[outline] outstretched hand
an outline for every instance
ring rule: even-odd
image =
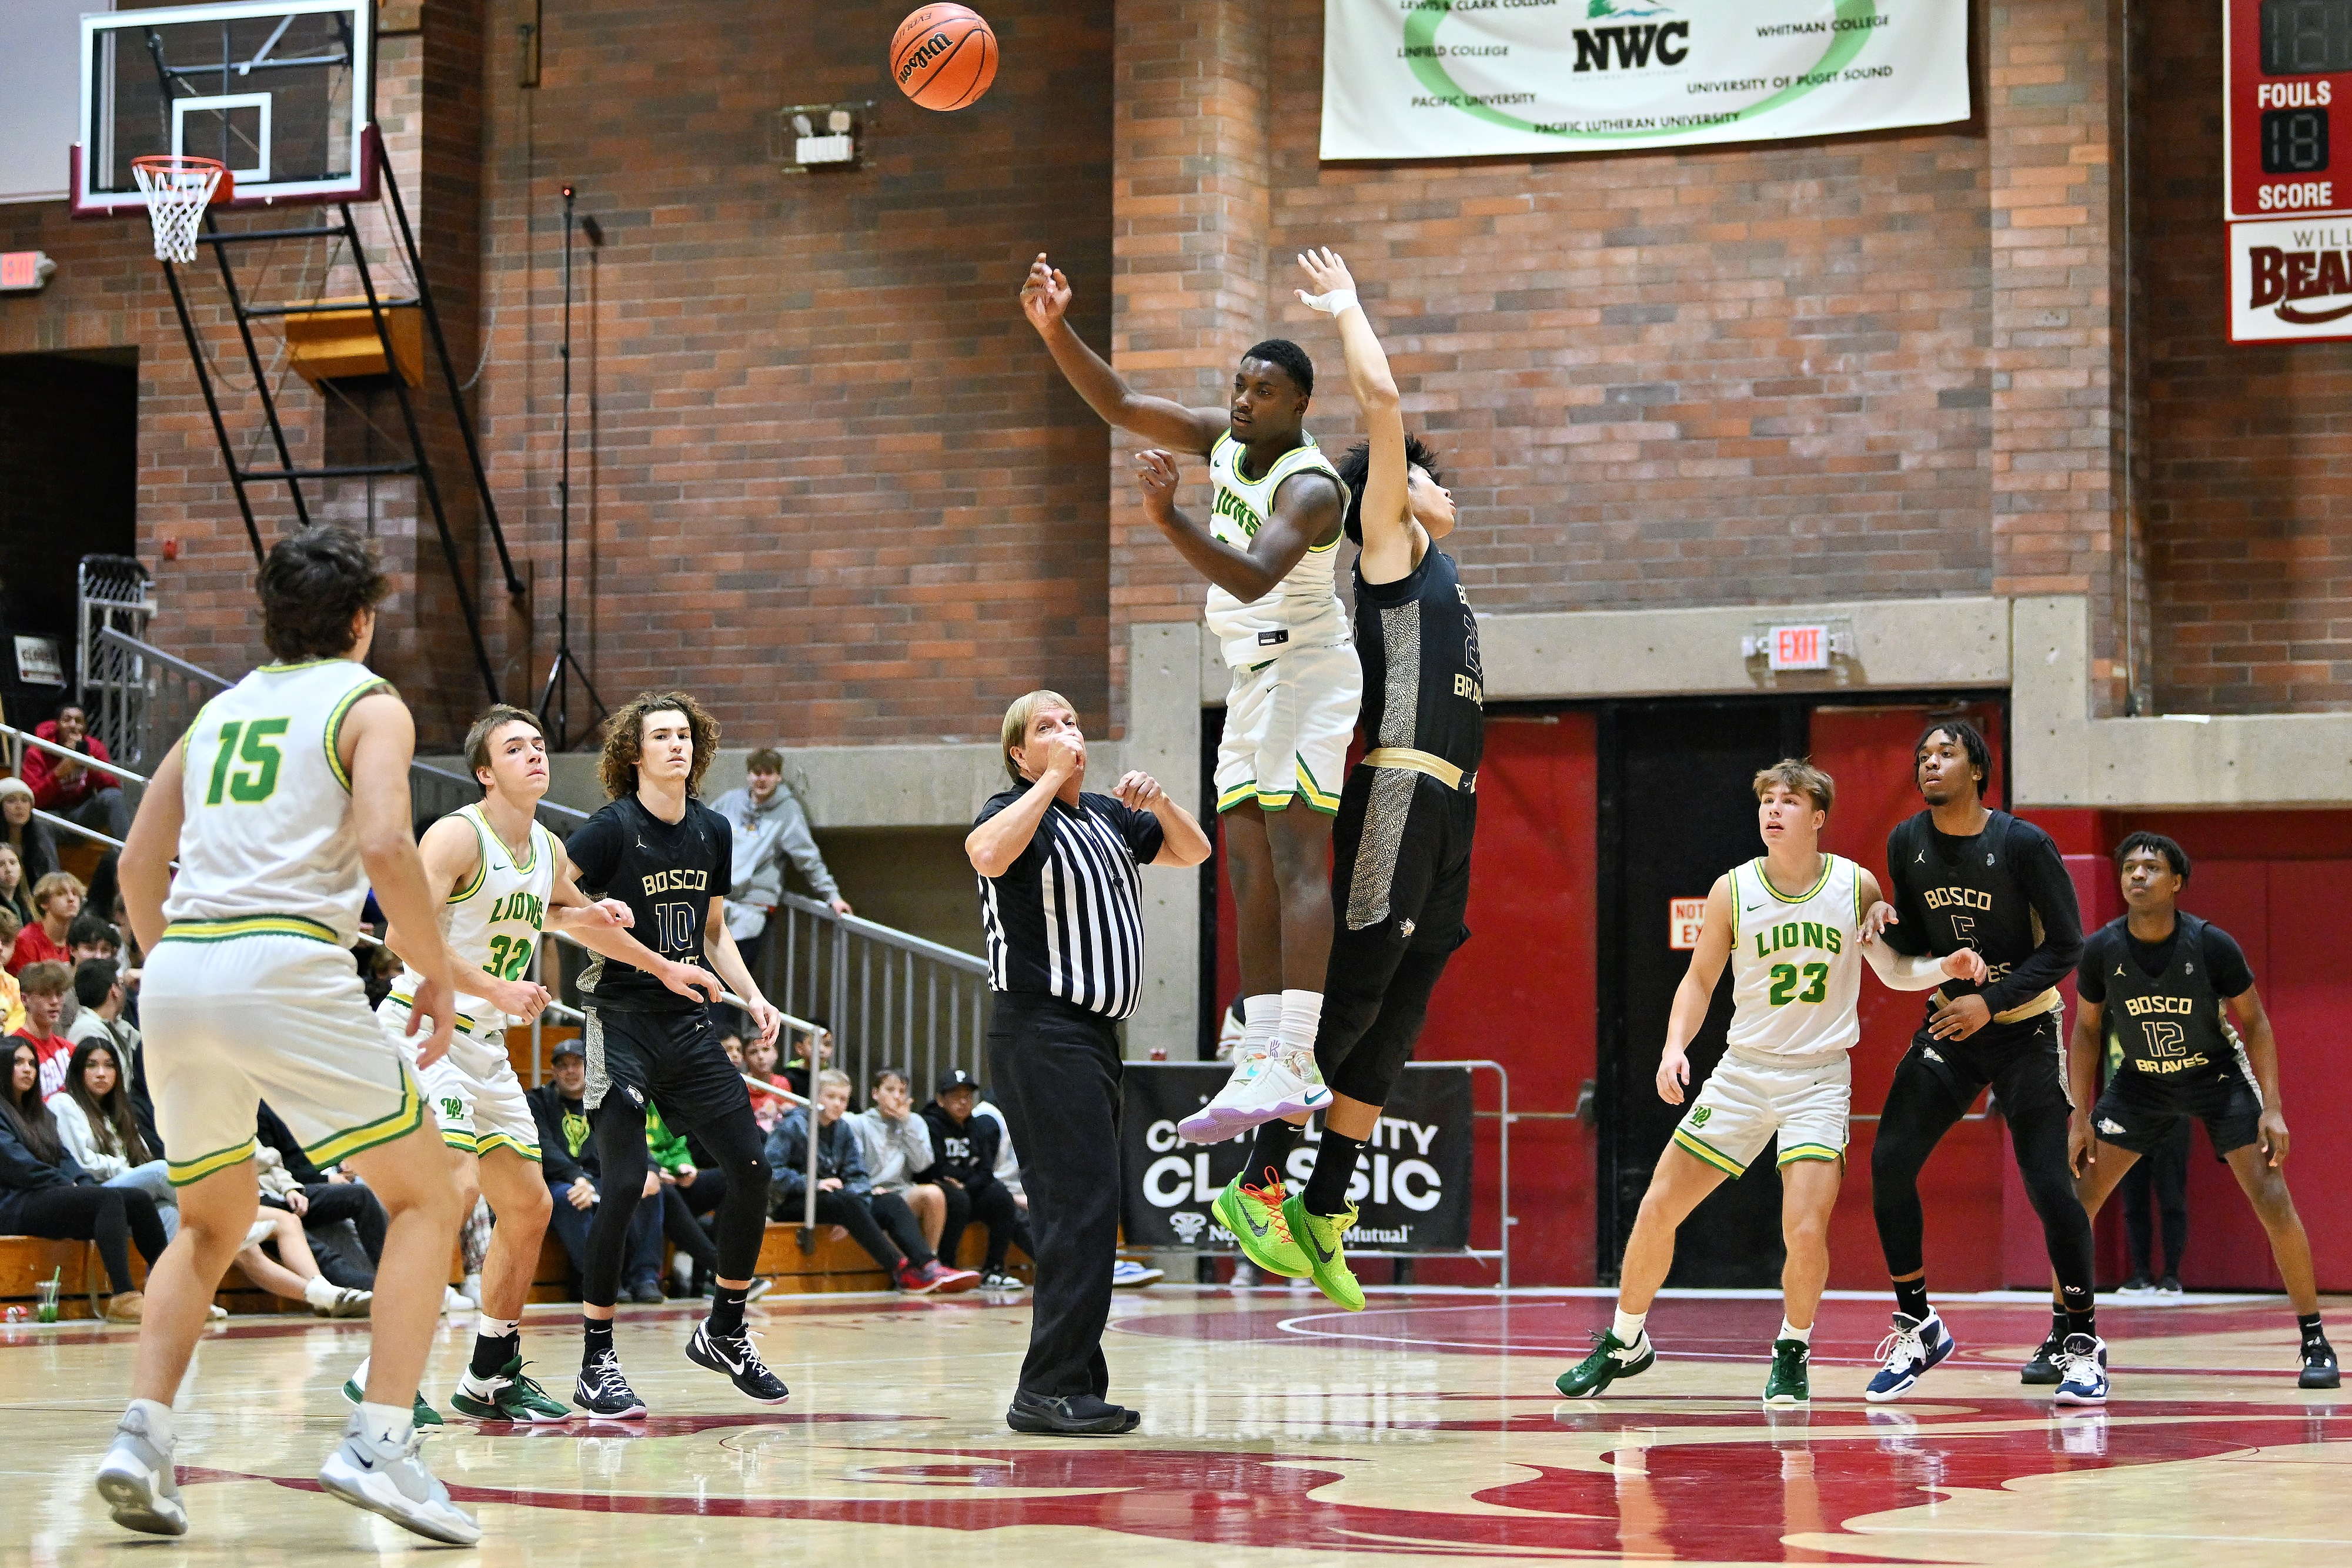
[[[1313,291],[1298,290],[1298,298],[1309,308],[1336,314],[1338,309],[1326,302],[1330,296],[1344,291],[1352,297],[1356,286],[1343,260],[1328,246],[1318,250],[1311,249],[1299,255],[1297,259],[1314,287]]]
[[[1041,334],[1063,321],[1073,292],[1064,273],[1051,266],[1045,253],[1039,253],[1029,270],[1019,297],[1025,316]]]
[[[1147,510],[1157,521],[1172,504],[1181,478],[1174,458],[1169,452],[1154,448],[1136,453],[1137,480],[1142,492]]]

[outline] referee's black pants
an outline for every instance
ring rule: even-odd
[[[1049,1398],[1107,1395],[1109,1381],[1101,1343],[1109,1310],[1120,1207],[1120,1158],[1118,1131],[1121,1068],[1113,1019],[1057,998],[1033,993],[997,993],[987,1040],[992,1092],[1006,1115],[1028,1197],[1036,1269],[1031,1343],[1018,1380],[1021,1391]]]

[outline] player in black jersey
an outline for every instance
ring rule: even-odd
[[[724,892],[731,883],[732,833],[726,821],[694,798],[714,753],[719,728],[689,695],[643,693],[611,716],[599,768],[609,800],[565,844],[582,885],[629,905],[635,935],[613,929],[580,935],[600,956],[581,974],[588,1074],[585,1096],[606,1194],[589,1232],[583,1277],[584,1356],[573,1402],[594,1415],[618,1418],[646,1414],[623,1375],[613,1345],[613,1321],[629,1221],[647,1174],[646,1109],[656,1105],[668,1126],[695,1135],[715,1161],[725,1185],[715,1219],[718,1262],[713,1306],[685,1348],[690,1361],[728,1375],[743,1394],[765,1403],[782,1402],[788,1391],[758,1359],[742,1320],[764,1231],[770,1176],[744,1077],[727,1057],[709,1005],[720,998],[720,981],[747,1001],[761,1042],[772,1041],[781,1020],[750,976],[724,921]]]
[[[1927,1156],[1990,1083],[2028,1195],[2041,1221],[2062,1301],[2051,1338],[2025,1371],[2024,1381],[2059,1383],[2058,1403],[2095,1404],[2105,1400],[2105,1347],[2096,1335],[2092,1233],[2067,1166],[2066,1131],[2070,1110],[2060,1031],[2063,1003],[2055,988],[2081,956],[2082,940],[2077,896],[2055,844],[2043,831],[1981,803],[1990,758],[1982,736],[1964,720],[1935,722],[1915,746],[1916,780],[1928,810],[1898,825],[1887,842],[1893,914],[1883,935],[1895,951],[1913,956],[1975,947],[1988,967],[1981,985],[1950,980],[1931,994],[1930,1013],[1898,1067],[1885,1103],[1872,1160],[1874,1211],[1899,1308],[1866,1396],[1876,1402],[1897,1398],[1955,1348],[1950,1333],[1928,1304],[1923,1258],[1924,1218],[1916,1180]]]
[[[2114,853],[2126,913],[2087,940],[2078,974],[2079,1008],[2068,1056],[2075,1108],[2068,1144],[2083,1206],[2092,1217],[2137,1159],[2160,1146],[2185,1117],[2202,1119],[2215,1151],[2229,1164],[2269,1237],[2301,1333],[2301,1388],[2336,1388],[2340,1380],[2337,1360],[2322,1327],[2310,1244],[2283,1176],[2290,1140],[2281,1107],[2276,1040],[2242,948],[2226,932],[2177,908],[2191,868],[2188,854],[2169,837],[2136,831]],[[2091,1109],[2104,1040],[2112,1044],[2113,1075]]]
[[[1262,1123],[1248,1163],[1217,1200],[1217,1213],[1260,1270],[1311,1277],[1334,1302],[1359,1311],[1365,1300],[1345,1260],[1341,1239],[1356,1218],[1350,1192],[1361,1152],[1420,1035],[1430,997],[1454,951],[1465,940],[1475,780],[1483,746],[1483,692],[1475,620],[1451,558],[1434,547],[1454,526],[1455,511],[1427,449],[1404,431],[1398,388],[1343,262],[1328,249],[1298,257],[1316,291],[1300,299],[1336,319],[1368,436],[1339,465],[1350,497],[1342,526],[1360,550],[1355,565],[1356,643],[1366,683],[1360,718],[1370,749],[1347,779],[1334,834],[1333,904],[1337,919],[1315,1054],[1332,1096],[1312,1172],[1301,1192],[1285,1197],[1282,1178],[1301,1128],[1288,1119]]]

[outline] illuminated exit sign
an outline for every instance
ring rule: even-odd
[[[55,269],[55,264],[44,253],[37,251],[0,252],[0,291],[30,291],[41,289]]]
[[[1824,624],[1775,626],[1770,632],[1767,650],[1768,666],[1774,671],[1827,670],[1830,666],[1830,629]]]

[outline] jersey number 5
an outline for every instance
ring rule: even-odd
[[[1817,962],[1804,965],[1801,973],[1805,988],[1799,992],[1800,971],[1797,966],[1790,964],[1775,964],[1770,970],[1772,982],[1769,997],[1769,1004],[1776,1007],[1787,1005],[1792,1000],[1816,1005],[1825,998],[1829,965]]]
[[[282,760],[278,741],[289,727],[290,719],[278,717],[225,723],[220,729],[219,745],[205,799],[206,806],[218,806],[226,798],[240,804],[262,803],[274,793]]]
[[[693,905],[686,903],[662,903],[653,906],[662,951],[666,953],[690,953],[693,949]]]

